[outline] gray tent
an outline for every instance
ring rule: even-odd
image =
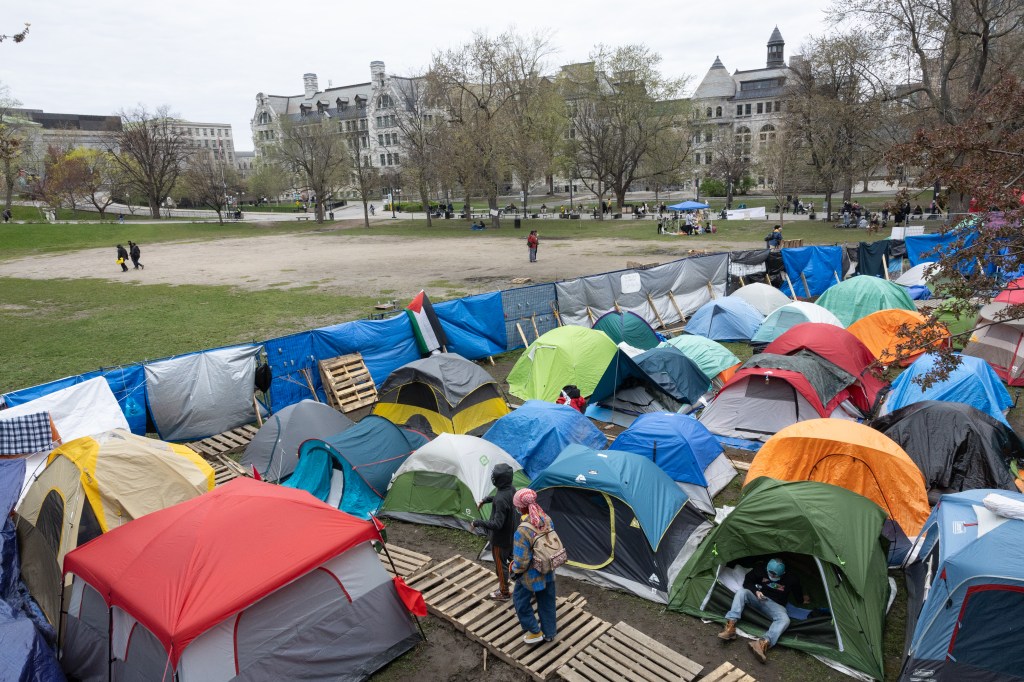
[[[247,447],[242,458],[242,463],[257,470],[262,479],[273,482],[285,479],[293,472],[297,463],[299,446],[305,441],[311,439],[325,439],[347,430],[354,424],[349,418],[325,404],[308,399],[284,408],[268,418]]]

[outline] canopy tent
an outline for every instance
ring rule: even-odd
[[[630,311],[622,312],[612,311],[603,315],[594,322],[592,328],[603,332],[617,345],[624,342],[633,347],[643,350],[654,348],[660,341],[659,337],[650,324],[640,316]]]
[[[603,332],[576,326],[562,326],[545,333],[538,338],[523,352],[508,376],[509,392],[513,395],[525,400],[537,399],[554,402],[565,385],[576,385],[584,397],[591,394],[617,350],[616,344]]]
[[[675,348],[694,361],[704,374],[712,379],[720,385],[725,383],[740,365],[740,359],[723,345],[706,337],[684,334],[672,338],[662,343],[662,346],[669,345]]]
[[[758,310],[742,299],[726,297],[711,300],[700,307],[686,323],[685,332],[718,341],[749,341],[765,317]]]
[[[286,479],[293,472],[298,461],[299,446],[307,439],[324,439],[350,428],[354,424],[350,419],[328,405],[311,400],[304,400],[286,407],[269,417],[247,446],[240,463],[257,471],[261,479],[274,482]]]
[[[805,592],[811,596],[813,607],[828,608],[829,614],[821,616],[799,611],[779,640],[780,645],[801,650],[879,680],[884,679],[883,630],[889,588],[885,555],[879,537],[886,515],[875,503],[845,489],[813,481],[785,482],[762,478],[746,486],[737,507],[715,528],[680,572],[672,586],[669,609],[722,622],[747,569],[762,561],[781,555],[789,570],[799,575]],[[738,626],[745,632],[761,635],[771,623],[754,609],[746,609]]]
[[[939,494],[986,488],[1016,489],[1008,461],[1015,459],[1024,464],[1024,444],[1009,426],[968,405],[961,403],[925,400],[908,405],[874,421],[872,426],[893,440],[908,454],[922,472],[931,498],[937,498]]]
[[[776,310],[790,303],[790,299],[777,288],[761,282],[754,282],[741,287],[729,296],[743,300],[755,308],[764,316],[768,316]]]
[[[896,284],[880,278],[861,275],[856,276],[830,287],[818,299],[817,304],[832,311],[846,328],[858,320],[880,310],[897,309],[915,311],[916,307],[904,288]]]
[[[995,302],[982,307],[974,330],[963,351],[964,355],[980,358],[986,361],[1000,378],[1011,386],[1024,386],[1024,320],[1006,318],[1003,313],[1007,306],[1016,304],[1001,302]],[[1008,292],[1004,291],[1000,296]]]
[[[530,400],[496,422],[482,438],[501,448],[522,465],[528,477],[533,478],[552,463],[562,450],[573,443],[600,450],[607,446],[607,439],[590,420],[569,406]]]
[[[755,457],[747,475],[746,484],[763,476],[788,481],[812,480],[844,487],[873,501],[885,511],[896,527],[889,524],[885,535],[896,542],[890,552],[890,564],[899,565],[910,548],[910,543],[919,533],[930,512],[924,478],[916,464],[894,441],[870,427],[854,422],[829,419],[815,419],[798,423],[781,430],[766,442]]]
[[[57,624],[60,592],[59,569],[69,551],[111,530],[143,516],[193,498],[213,489],[215,482],[214,471],[203,458],[187,447],[135,435],[126,430],[115,430],[69,441],[48,454],[46,467],[26,492],[18,507],[20,540],[23,555],[22,574],[27,586],[53,624]]]
[[[375,524],[346,515],[300,491],[243,478],[235,480],[208,494],[139,519],[69,553],[64,572],[74,575],[63,650],[63,663],[70,676],[81,679],[179,680],[211,682],[245,679],[363,679],[416,644],[419,637],[392,579],[388,576],[369,541],[382,540]]]
[[[598,451],[579,445],[571,445],[565,449],[553,463],[532,481],[531,488],[537,491],[539,504],[550,515],[569,556],[568,561],[559,572],[604,586],[625,590],[644,598],[664,603],[676,573],[712,527],[687,500],[686,494],[652,461],[644,457],[614,450]]]
[[[611,443],[610,449],[633,453],[650,459],[674,480],[698,509],[710,514],[714,513],[713,497],[728,485],[736,475],[736,471],[716,439],[706,428],[692,417],[666,413],[652,413],[641,415]]]
[[[708,209],[710,205],[697,201],[688,200],[677,204],[666,207],[672,211],[690,211]]]
[[[636,415],[654,412],[690,410],[711,387],[711,382],[695,363],[673,347],[652,349],[633,357],[619,350],[592,394],[590,400],[592,406],[596,405],[622,415],[615,423],[630,422]]]
[[[965,403],[1006,424],[1005,412],[1014,402],[992,368],[981,359],[964,355],[955,355],[961,360],[945,379],[938,379],[926,390],[914,380],[931,372],[936,367],[937,357],[929,353],[922,356],[896,378],[892,385],[892,389],[881,407],[880,415],[884,415],[916,402],[924,400],[934,400]]]
[[[497,464],[507,464],[514,472],[521,472],[522,466],[503,450],[490,442],[474,436],[443,433],[411,454],[394,473],[379,515],[411,522],[459,528],[469,531],[473,520],[482,520],[480,504],[484,497],[493,492],[492,471]],[[529,484],[524,474],[516,481],[522,486]]]
[[[854,377],[855,381],[848,389],[852,403],[864,413],[868,413],[873,407],[878,397],[889,384],[875,375],[873,365],[875,358],[868,348],[848,331],[834,325],[815,323],[803,323],[794,326],[777,338],[764,349],[764,354],[792,355],[805,350],[842,369]]]
[[[476,364],[454,353],[440,353],[407,364],[393,371],[382,385],[372,412],[400,425],[417,415],[426,419],[434,433],[451,433],[464,434],[489,424],[508,413],[508,408],[500,387],[488,373]]]
[[[772,312],[761,324],[751,339],[753,344],[765,344],[771,342],[796,325],[806,323],[825,324],[842,328],[842,323],[828,310],[813,303],[798,301],[784,305]]]
[[[942,497],[929,519],[916,549],[918,561],[906,568],[908,594],[907,617],[907,645],[904,664],[899,679],[906,682],[923,679],[1012,681],[1020,679],[1020,660],[1015,646],[1024,614],[1024,521],[995,513],[1008,507],[1024,508],[1024,494],[999,490],[975,490]]]
[[[864,317],[851,325],[848,331],[863,343],[883,365],[890,365],[898,361],[906,367],[928,349],[920,344],[919,335],[930,326],[927,317],[919,312],[899,309],[877,311]],[[933,347],[948,343],[949,332],[941,323],[938,331],[943,332],[944,338],[934,340]],[[905,325],[907,332],[901,333]]]
[[[368,415],[344,432],[328,438],[307,440],[300,446],[298,463],[293,474],[283,485],[306,491],[333,507],[365,519],[378,510],[393,474],[411,453],[426,443],[428,438],[419,433],[398,427],[383,417]]]

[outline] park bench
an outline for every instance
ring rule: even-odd
[[[311,216],[305,215],[303,216],[298,216],[297,215],[296,220],[302,221],[303,220],[307,221],[311,219]]]

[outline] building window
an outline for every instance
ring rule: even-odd
[[[385,164],[385,156],[384,154],[380,154],[380,162],[381,166],[384,166]]]
[[[395,153],[393,159],[394,157],[394,161],[395,165],[399,165],[400,164],[399,155],[398,153]]]
[[[712,155],[710,152],[706,152],[704,156],[705,156],[705,164],[709,166],[712,162]]]
[[[759,140],[762,144],[775,139],[776,135],[776,130],[774,126],[770,124],[763,125],[759,132]]]
[[[368,147],[368,143],[369,137],[367,136],[363,136],[362,139],[362,145],[363,149]]]
[[[782,111],[781,102],[777,101],[775,101],[775,110],[776,112],[780,112]]]
[[[747,103],[744,107],[744,114],[746,115],[750,115],[751,113],[751,104]]]
[[[723,107],[720,106],[716,107],[716,109],[715,117],[718,118],[722,117],[723,112],[722,108]]]
[[[756,114],[760,114],[764,113],[763,108],[763,103],[759,102],[756,106]]]
[[[707,144],[708,143],[712,142],[713,138],[713,134],[709,131],[704,133],[704,140]]]
[[[384,146],[384,135],[382,134],[378,134],[378,143],[380,146]]]
[[[387,155],[386,153],[386,162],[388,166],[389,166],[393,165],[393,161],[392,154],[388,153]]]
[[[701,161],[701,155],[702,154],[698,153],[696,154],[695,155],[695,164],[699,165]]]
[[[706,112],[706,116],[707,118],[711,118],[712,116],[712,109],[711,107],[707,107]]]
[[[367,128],[367,119],[360,119],[360,121],[359,126],[360,130],[366,130]]]
[[[737,110],[736,115],[738,116],[742,116],[743,114],[743,105],[741,104],[737,106]]]

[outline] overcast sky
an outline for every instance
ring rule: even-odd
[[[513,25],[522,32],[549,30],[557,52],[552,58],[553,65],[585,60],[595,44],[618,45],[641,41],[662,55],[662,72],[670,77],[691,76],[691,88],[697,84],[718,55],[730,71],[764,67],[767,39],[777,24],[786,42],[785,57],[795,54],[808,36],[825,33],[827,0],[779,0],[757,3],[734,0],[680,3],[667,0],[562,2],[523,0],[513,3],[490,3],[470,0],[369,2],[310,0],[295,3],[278,0],[177,0],[167,3],[120,0],[0,0],[0,33],[13,34],[31,22],[31,35],[22,43],[0,42],[0,80],[25,107],[58,113],[109,114],[142,103],[151,108],[166,104],[181,117],[195,122],[231,123],[237,150],[252,150],[250,123],[257,93],[300,95],[305,71],[318,74],[320,88],[369,81],[369,61],[384,60],[388,72],[400,75],[424,71],[434,52],[464,44],[476,29],[494,35]]]

